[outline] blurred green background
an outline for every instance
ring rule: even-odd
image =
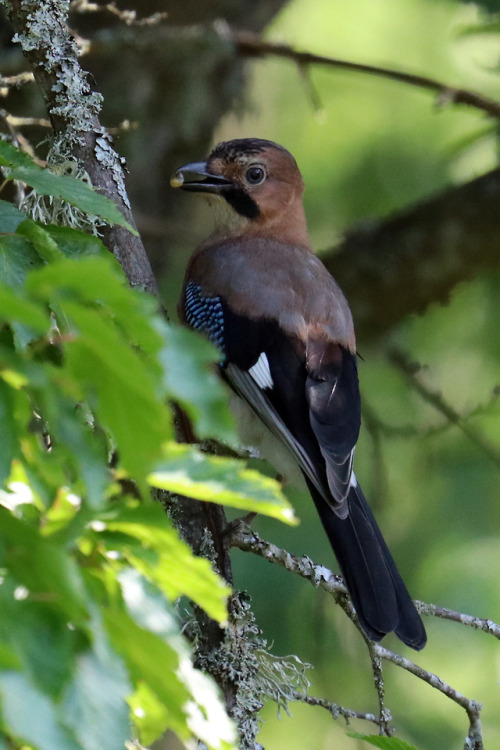
[[[114,15],[90,14],[74,18],[77,29],[94,42],[81,62],[93,74],[104,99],[103,122],[115,128],[126,118],[133,127],[118,132],[117,147],[126,155],[130,173],[128,186],[138,224],[159,279],[166,306],[173,319],[187,257],[213,226],[205,202],[169,189],[168,176],[182,163],[203,158],[217,140],[255,136],[279,141],[295,155],[306,182],[305,206],[315,249],[329,254],[350,227],[386,217],[451,186],[466,182],[498,165],[498,128],[481,111],[440,101],[430,92],[370,75],[312,65],[305,77],[292,62],[269,57],[245,63],[219,37],[196,25],[222,19],[307,51],[421,74],[500,99],[500,21],[499,0],[470,3],[448,0],[209,0],[124,0],[120,7],[136,7],[140,15],[165,9],[170,13],[163,28],[121,28]],[[446,305],[431,305],[422,316],[405,319],[382,340],[358,340],[364,423],[356,458],[356,471],[413,597],[500,622],[500,405],[500,271],[492,271],[455,287]],[[276,654],[295,654],[312,665],[310,693],[360,711],[377,711],[377,701],[365,646],[346,618],[321,591],[258,558],[234,551],[235,586],[250,591],[257,621]],[[418,656],[389,636],[385,643],[439,676],[463,694],[484,703],[483,720],[486,747],[500,745],[500,654],[497,639],[453,623],[426,617],[429,643]],[[386,665],[386,698],[398,734],[423,750],[462,748],[468,724],[465,712],[428,685],[394,666]],[[346,726],[321,709],[293,704],[290,717],[268,705],[260,739],[266,750],[341,750],[363,745],[345,736]],[[310,499],[291,494],[302,523],[296,530],[258,517],[255,529],[266,539],[336,570],[336,565]],[[456,426],[417,392],[387,355],[396,346],[424,367],[417,376],[427,389],[440,395],[463,419]],[[24,90],[12,94],[15,114],[44,115],[43,102]],[[14,72],[21,53],[10,49],[5,57]],[[10,38],[0,22],[0,40]],[[359,722],[352,729],[373,731]]]
[[[364,359],[359,365],[363,403],[383,424],[377,435],[364,426],[357,453],[357,473],[414,597],[497,621],[500,617],[499,565],[500,561],[500,408],[492,393],[500,383],[500,273],[457,286],[447,306],[433,306],[421,317],[406,320],[386,341],[358,343]],[[316,67],[309,72],[319,108],[292,63],[268,58],[251,65],[250,113],[228,116],[218,128],[217,139],[259,135],[283,143],[296,156],[306,181],[306,209],[315,249],[330,248],[351,224],[386,215],[450,185],[470,179],[497,165],[496,131],[480,111],[450,106],[441,108],[430,93],[372,76]],[[348,2],[293,0],[268,29],[268,37],[293,44],[297,49],[415,72],[499,97],[499,35],[464,35],[462,31],[480,20],[477,6],[436,0],[355,0]],[[266,563],[238,552],[235,556],[236,584],[251,591],[258,622],[277,654],[294,653],[313,664],[311,693],[359,710],[377,710],[365,647],[345,618],[321,592]],[[500,736],[500,654],[497,640],[453,623],[426,618],[429,642],[422,654],[404,653],[467,695],[484,703],[485,746],[496,747]],[[467,727],[466,713],[432,688],[391,665],[385,666],[387,704],[393,713],[398,734],[425,750],[462,747]],[[356,746],[356,740],[346,738],[342,721],[334,722],[322,709],[293,705],[290,718],[269,705],[260,739],[271,750],[334,750]],[[254,522],[257,531],[277,544],[320,563],[335,565],[310,501],[296,497],[296,506],[303,523],[294,531],[262,518]],[[389,347],[397,345],[425,367],[423,381],[463,416],[475,411],[465,422],[496,448],[496,461],[415,392],[385,356]],[[388,647],[402,650],[396,639],[386,638]]]

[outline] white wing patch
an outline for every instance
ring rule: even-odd
[[[272,389],[274,385],[271,374],[268,359],[265,353],[262,351],[257,361],[248,371],[250,375],[257,385],[262,389]]]
[[[355,489],[358,485],[357,479],[354,473],[355,472],[352,472],[350,480],[350,487],[354,488]]]

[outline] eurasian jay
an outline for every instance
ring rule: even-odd
[[[353,472],[353,460],[361,419],[355,336],[351,311],[341,289],[311,248],[303,206],[303,180],[292,154],[272,141],[251,138],[223,142],[216,147],[205,162],[183,165],[172,178],[171,186],[217,196],[219,219],[217,229],[193,254],[188,265],[179,308],[182,321],[207,335],[222,353],[221,372],[234,391],[249,404],[266,428],[287,447],[304,477],[338,562],[363,630],[375,642],[393,630],[405,644],[420,650],[427,641],[424,627]]]

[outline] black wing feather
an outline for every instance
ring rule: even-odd
[[[276,321],[250,318],[237,314],[219,297],[203,298],[199,286],[191,289],[187,285],[184,301],[184,316],[190,325],[205,332],[224,353],[222,372],[235,391],[246,400],[263,422],[289,449],[302,470],[326,532],[339,563],[363,629],[371,639],[380,640],[386,633],[394,631],[409,646],[420,650],[426,643],[425,629],[361,490],[352,476],[352,461],[360,424],[360,405],[356,357],[339,345],[313,340],[305,344],[298,339],[285,335]],[[266,356],[274,388],[261,388],[249,372],[263,352]]]

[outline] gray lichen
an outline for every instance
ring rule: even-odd
[[[75,171],[89,181],[89,176],[76,161],[75,154],[90,148],[88,134],[94,134],[94,159],[110,173],[122,202],[130,209],[124,183],[122,162],[112,147],[111,139],[99,122],[98,116],[101,110],[103,98],[98,92],[93,91],[87,74],[78,63],[79,49],[67,26],[69,3],[64,0],[43,0],[39,2],[23,0],[22,11],[25,15],[24,33],[16,33],[13,40],[20,44],[25,54],[36,53],[38,60],[38,68],[34,75],[41,79],[49,114],[54,125],[56,134],[47,159],[48,167],[59,170],[70,161],[76,162]],[[62,206],[62,202],[57,202],[56,213],[62,221],[68,215],[70,226],[84,227],[87,222],[95,232],[96,221],[91,216],[87,221],[82,217],[83,225],[75,216],[75,209]],[[48,202],[43,200],[39,202],[39,213],[54,214],[54,207],[43,205]]]
[[[224,638],[219,647],[207,652],[205,648],[204,636],[195,620],[190,621],[187,626],[190,636],[194,636],[196,665],[216,676],[221,684],[230,683],[236,686],[234,704],[231,713],[240,733],[240,750],[257,750],[260,746],[256,741],[261,722],[259,714],[266,700],[274,701],[278,707],[278,714],[281,708],[288,712],[288,702],[306,695],[309,684],[305,674],[310,665],[304,663],[296,656],[279,657],[272,655],[252,612],[248,595],[240,592],[233,595],[230,608],[230,622],[226,628]]]

